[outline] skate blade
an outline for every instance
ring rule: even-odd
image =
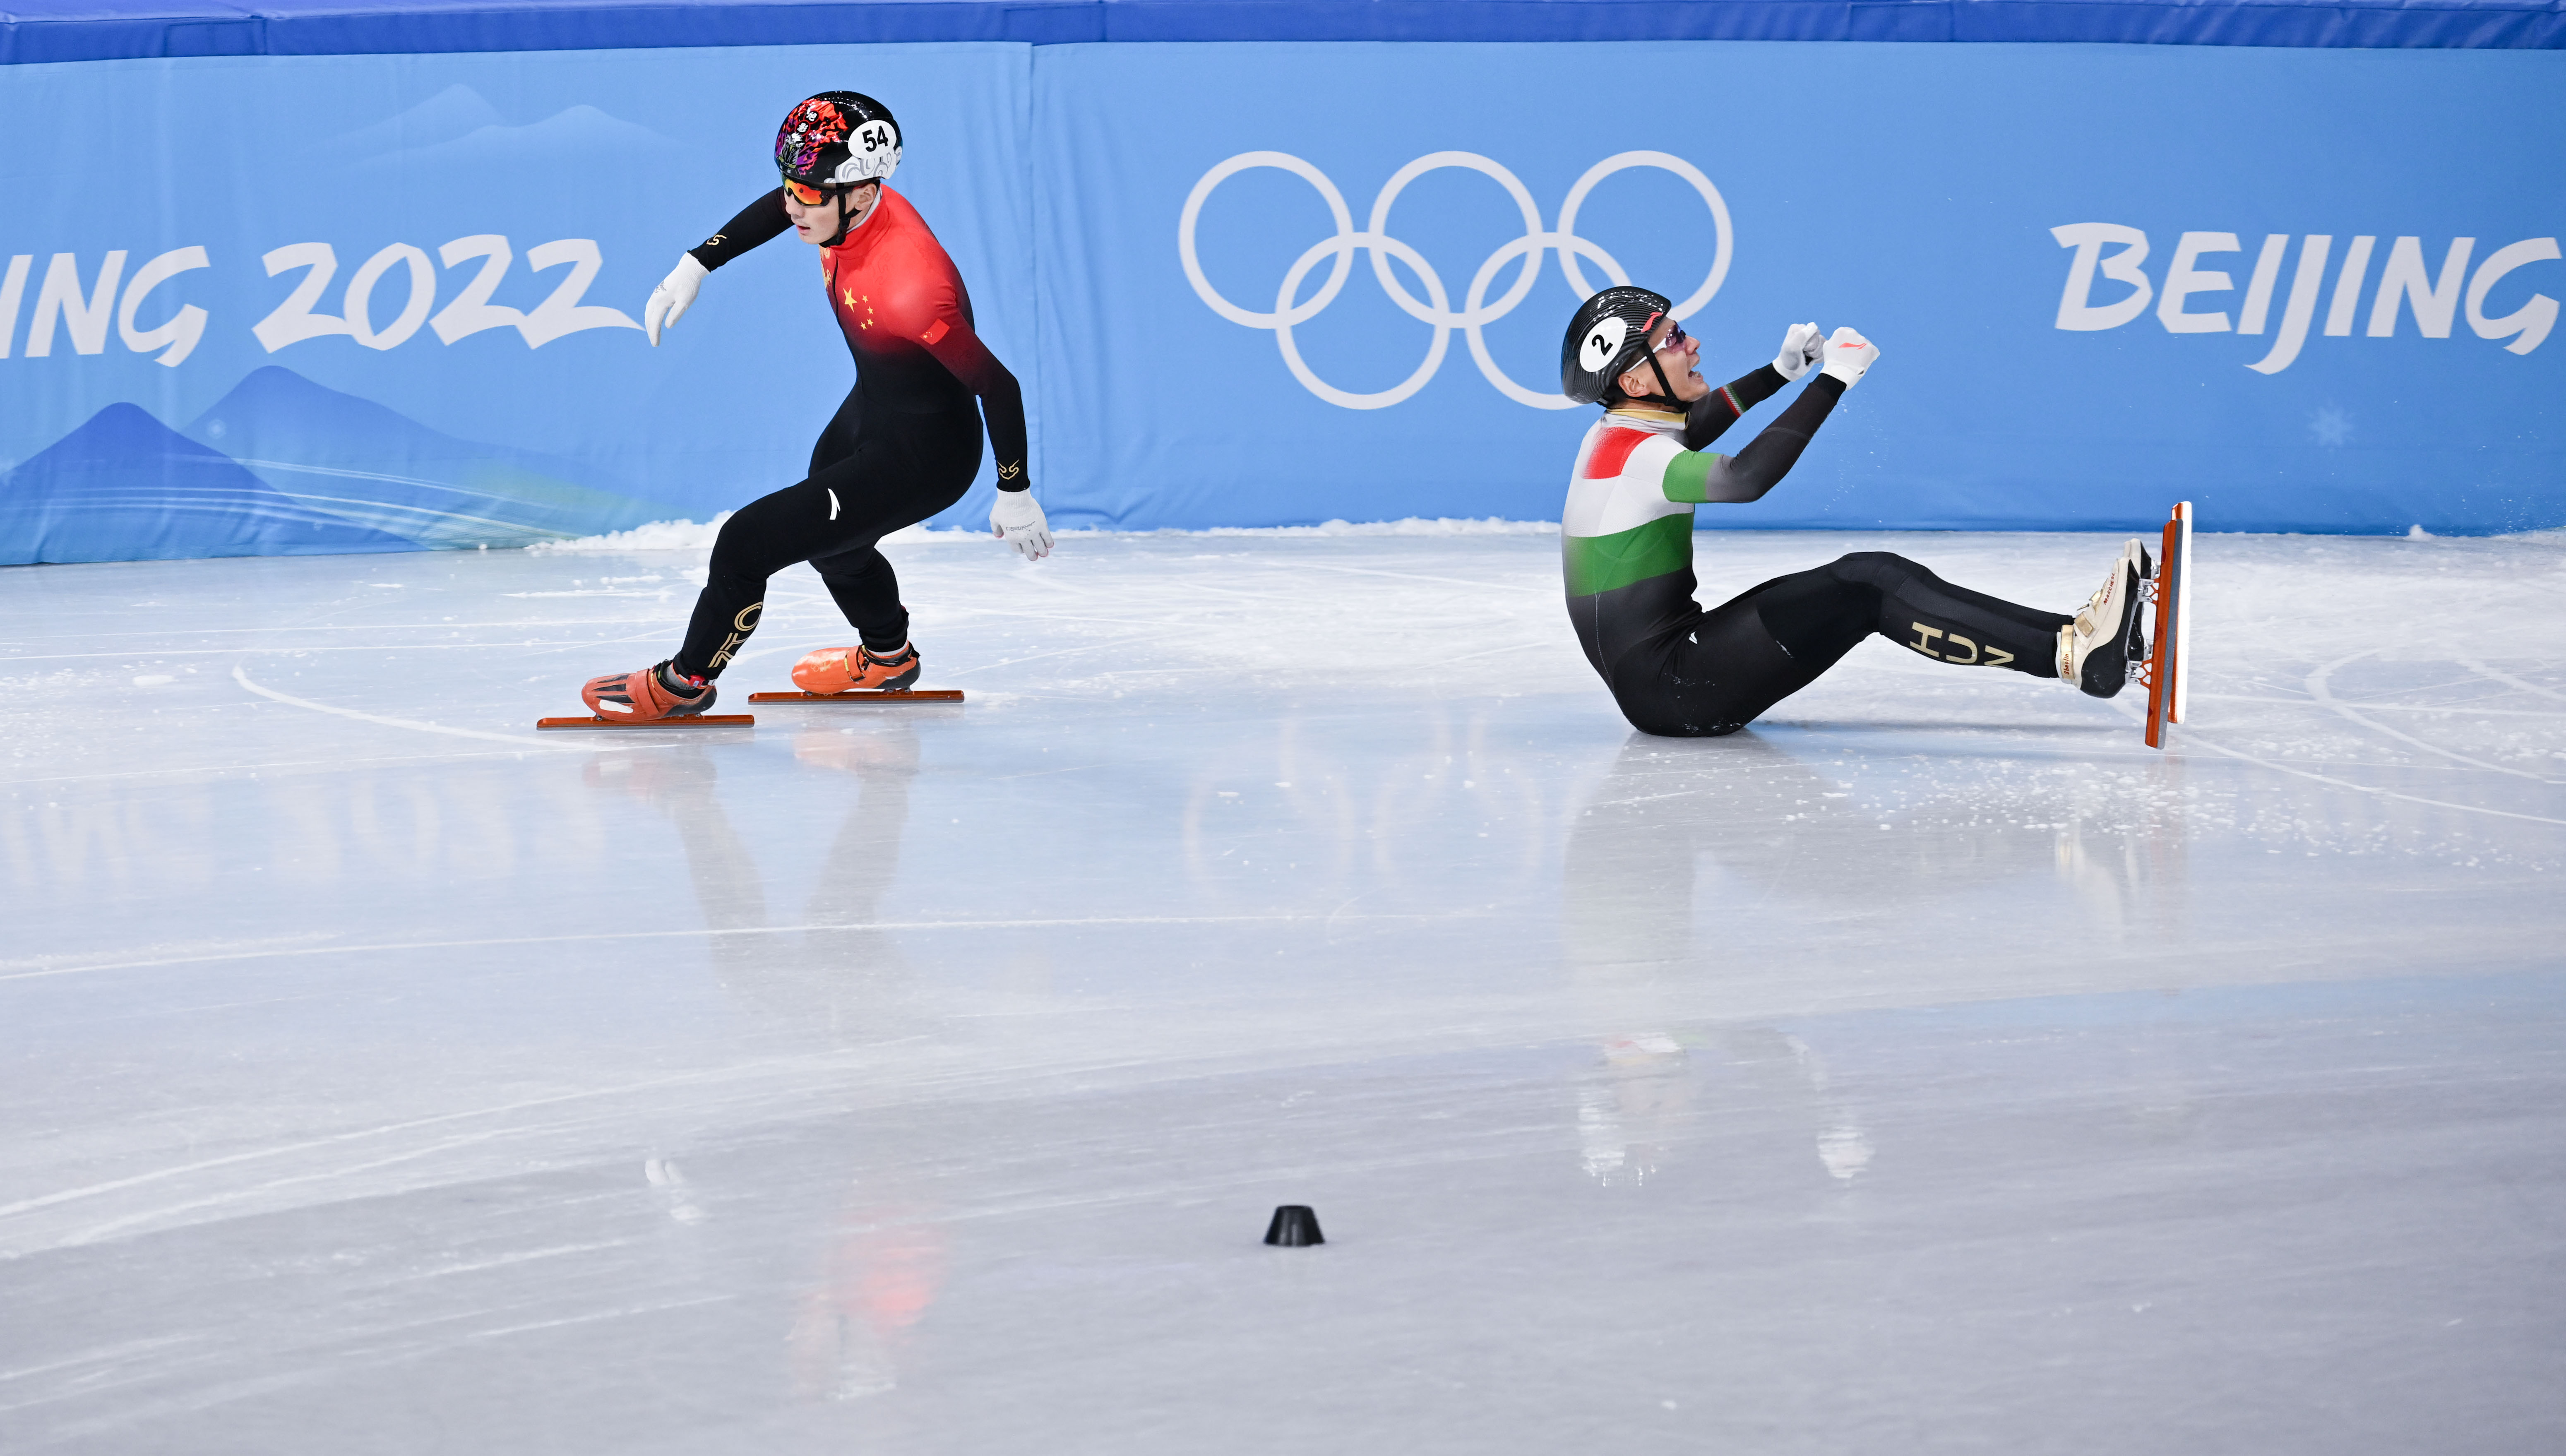
[[[756,692],[748,695],[748,701],[757,704],[842,704],[846,703],[942,704],[962,703],[965,699],[963,690],[852,690],[835,694],[817,694],[805,692]]]
[[[634,721],[595,716],[540,718],[535,726],[540,730],[584,730],[588,729],[631,730],[733,727],[754,726],[754,716],[745,714],[705,714],[693,716]]]
[[[2190,502],[2179,502],[2173,510],[2163,530],[2152,586],[2155,629],[2142,675],[2150,690],[2145,720],[2145,741],[2150,748],[2164,749],[2170,741],[2170,726],[2183,722],[2188,645],[2187,596],[2192,515]]]

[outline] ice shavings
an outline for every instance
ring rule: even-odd
[[[720,529],[733,513],[724,511],[707,523],[682,520],[651,522],[623,531],[573,539],[532,543],[524,549],[530,555],[609,553],[673,550],[710,550]]]

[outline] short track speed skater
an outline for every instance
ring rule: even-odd
[[[1701,373],[1702,342],[1684,329],[1667,295],[1626,283],[1591,295],[1572,318],[1561,348],[1562,394],[1603,408],[1578,447],[1560,517],[1565,604],[1580,646],[1634,729],[1667,737],[1716,737],[1738,731],[1812,683],[1872,636],[1955,669],[2011,672],[2112,699],[2139,681],[2161,680],[2169,691],[2148,736],[2154,744],[2181,714],[2181,579],[2187,567],[2179,538],[2189,507],[2168,528],[2163,573],[2140,538],[2120,541],[2100,587],[2073,611],[2060,612],[1979,593],[1892,552],[1858,551],[1813,569],[1776,577],[1713,607],[1700,604],[1694,562],[1696,508],[1753,507],[1783,480],[1846,392],[1874,373],[1882,350],[1855,328],[1789,324],[1773,361],[1718,386]],[[1779,417],[1731,455],[1710,449],[1728,427],[1796,380],[1801,386]],[[2162,589],[2161,661],[2151,664],[2147,602],[2158,601]]]
[[[2142,584],[2142,604],[2153,604],[2154,628],[2148,651],[2136,674],[2147,687],[2146,743],[2152,748],[2165,748],[2171,726],[2185,721],[2188,644],[2187,603],[2192,515],[2190,502],[2176,504],[2164,528],[2155,569]]]

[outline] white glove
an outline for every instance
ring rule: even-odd
[[[688,253],[681,255],[678,265],[654,288],[645,305],[644,328],[651,346],[656,347],[662,330],[673,326],[693,302],[702,281],[709,271]]]
[[[1787,332],[1780,351],[1773,363],[1773,367],[1786,380],[1795,380],[1822,357],[1824,337],[1815,322],[1792,325]]]
[[[1840,380],[1849,388],[1860,380],[1870,365],[1878,360],[1881,351],[1851,327],[1841,327],[1825,342],[1823,372]]]
[[[1027,489],[1012,491],[999,489],[990,516],[992,532],[1030,561],[1038,561],[1050,554],[1054,543],[1043,510]]]

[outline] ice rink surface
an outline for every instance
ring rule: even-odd
[[[2539,1453],[2566,1447],[2566,544],[2201,536],[2193,722],[2165,754],[2142,746],[2136,706],[1874,643],[1745,734],[1696,742],[1632,734],[1578,654],[1560,607],[1555,535],[1075,537],[1035,567],[978,538],[895,544],[930,685],[967,689],[963,708],[760,707],[754,730],[538,737],[582,681],[672,650],[702,554],[446,554],[32,568],[0,572],[9,940],[0,979],[0,1448],[13,1453],[1666,1452]],[[1708,598],[1857,549],[1900,550],[1965,586],[2072,610],[2114,547],[2090,536],[1706,535]],[[723,691],[779,688],[799,652],[851,636],[797,568]],[[1315,1205],[1325,1247],[1263,1248],[1272,1207]]]

